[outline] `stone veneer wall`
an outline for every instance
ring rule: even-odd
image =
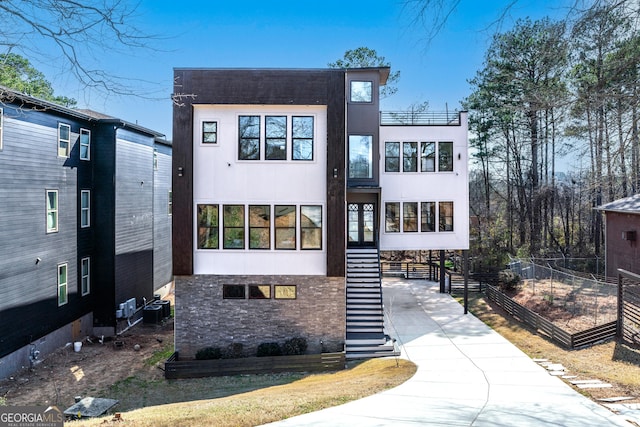
[[[258,345],[267,342],[277,342],[281,344],[292,337],[304,337],[308,344],[307,354],[343,351],[346,331],[346,320],[345,281],[343,277],[307,276],[265,276],[197,275],[197,276],[175,276],[175,348],[181,359],[193,358],[198,350],[205,347],[218,347],[223,350],[232,348],[234,344],[242,344],[242,356],[255,356]],[[222,290],[224,285],[272,285],[271,299],[223,299]],[[273,285],[297,285],[297,298],[292,300],[274,298]]]

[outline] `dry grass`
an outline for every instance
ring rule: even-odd
[[[607,397],[619,396],[640,397],[640,351],[629,347],[614,340],[579,350],[566,350],[558,346],[542,335],[534,331],[511,317],[499,307],[490,303],[479,295],[475,294],[469,297],[469,310],[477,317],[511,342],[532,358],[545,358],[555,363],[561,363],[571,375],[576,375],[581,379],[597,379],[614,385],[609,389],[596,389],[580,390],[580,392],[596,400]]]
[[[202,400],[147,407],[121,414],[121,420],[117,420],[110,416],[98,419],[75,421],[67,424],[74,427],[115,425],[160,427],[165,426],[198,427],[205,425],[226,426],[253,426],[267,423],[341,404],[353,400],[359,399],[396,386],[410,378],[416,372],[416,366],[407,360],[385,359],[372,359],[357,365],[351,369],[327,374],[310,375],[291,383],[264,388],[244,393],[216,399]],[[181,380],[184,387],[189,387],[188,380]]]

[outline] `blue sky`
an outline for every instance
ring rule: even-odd
[[[444,27],[430,43],[426,43],[426,30],[421,24],[415,23],[413,10],[401,0],[302,0],[258,1],[184,0],[180,2],[161,0],[140,0],[137,21],[141,31],[156,34],[163,39],[156,42],[157,50],[130,55],[120,52],[106,52],[95,60],[101,68],[127,77],[146,81],[153,99],[115,96],[103,97],[76,87],[67,79],[54,78],[55,72],[35,64],[52,81],[57,94],[76,98],[80,108],[91,108],[163,133],[171,140],[172,105],[171,99],[173,67],[270,68],[321,68],[342,57],[346,50],[364,46],[374,49],[401,73],[398,94],[383,100],[382,108],[386,110],[403,109],[413,103],[428,102],[431,111],[459,109],[461,100],[468,96],[470,88],[468,82],[482,66],[484,55],[492,34],[497,28],[494,23],[513,0],[461,0]],[[511,7],[500,28],[507,31],[517,18],[561,17],[565,12],[560,6],[565,0],[518,0]]]

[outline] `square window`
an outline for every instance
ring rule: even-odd
[[[274,299],[297,299],[297,289],[296,285],[274,285]]]
[[[58,231],[58,190],[46,190],[46,229],[47,233],[56,232]]]
[[[69,157],[70,143],[71,134],[70,129],[70,125],[62,123],[58,123],[58,157]]]
[[[271,299],[271,285],[249,285],[249,299]]]
[[[91,134],[90,130],[84,129],[80,129],[80,159],[86,161],[90,160],[90,144]]]
[[[202,144],[218,144],[218,125],[217,121],[202,121]]]
[[[223,285],[223,299],[246,299],[246,287],[243,285]]]
[[[352,81],[351,84],[350,94],[350,98],[351,102],[362,103],[372,103],[372,81]]]

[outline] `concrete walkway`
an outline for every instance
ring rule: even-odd
[[[343,405],[269,424],[273,426],[343,426],[347,427],[374,426],[474,426],[510,427],[543,426],[582,427],[633,426],[620,416],[576,392],[559,378],[553,376],[508,341],[470,314],[463,314],[463,307],[446,294],[439,294],[438,285],[431,282],[390,279],[383,283],[387,329],[388,333],[397,340],[402,350],[402,356],[418,365],[418,371],[409,381],[393,389]]]

